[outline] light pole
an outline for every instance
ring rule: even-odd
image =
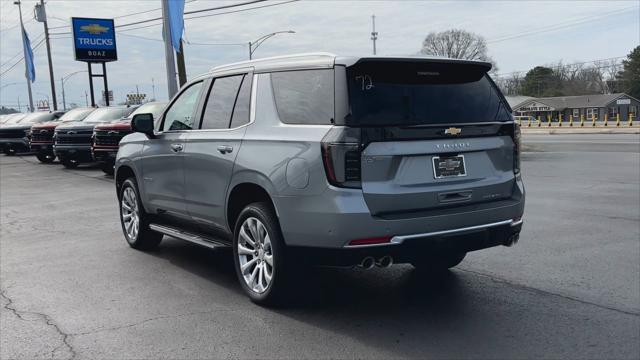
[[[28,88],[29,102],[29,111],[32,112],[34,111],[31,85],[31,81],[29,78],[28,58],[27,54],[26,39],[26,34],[23,23],[22,19],[21,8],[21,1],[17,0],[13,4],[18,5],[20,21],[21,36],[23,43],[23,56],[25,67],[25,77],[27,81]]]
[[[64,83],[72,76],[79,73],[86,72],[88,71],[86,70],[79,70],[66,75],[61,78],[62,93],[63,103],[63,110],[66,111],[66,103],[65,96]]]
[[[291,34],[295,33],[295,31],[289,30],[287,31],[279,31],[264,35],[253,41],[248,43],[249,47],[249,57],[250,61],[253,57],[253,54],[258,47],[265,41],[270,38],[278,34],[288,33]]]
[[[6,87],[14,85],[18,85],[20,83],[15,82],[14,83],[10,83],[2,85],[0,88],[0,90],[5,88]]]

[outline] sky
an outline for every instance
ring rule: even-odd
[[[488,43],[489,55],[498,63],[498,75],[527,70],[538,65],[582,62],[626,56],[632,49],[640,44],[640,0],[574,1],[381,1],[275,0],[267,3],[267,7],[232,13],[222,13],[239,8],[200,13],[196,15],[216,15],[185,21],[185,57],[188,78],[196,76],[217,65],[248,60],[248,43],[264,34],[292,29],[296,34],[281,34],[270,39],[255,51],[254,57],[267,57],[293,53],[322,51],[343,55],[368,55],[372,54],[371,29],[371,15],[376,14],[377,45],[378,55],[413,55],[419,52],[422,41],[429,32],[458,28],[484,36]],[[60,78],[70,73],[87,69],[86,63],[74,61],[69,17],[115,18],[119,61],[107,63],[109,88],[114,91],[115,102],[124,101],[126,94],[138,90],[160,100],[168,99],[161,25],[140,28],[157,22],[119,28],[117,26],[161,16],[161,0],[47,0],[46,6],[52,40],[51,44],[58,103],[62,104]],[[0,106],[16,107],[18,102],[24,107],[28,100],[21,45],[18,8],[11,0],[0,0]],[[34,101],[44,100],[51,96],[45,44],[35,50],[36,81],[32,84]],[[65,83],[66,103],[84,106],[88,89],[88,75],[82,72],[70,77]],[[26,30],[34,45],[42,38],[43,24],[35,21],[32,15],[36,0],[22,0],[22,12]],[[235,3],[227,0],[187,0],[185,12]],[[102,92],[102,83],[99,77],[96,82],[96,98]],[[261,6],[265,3],[242,6],[243,9]]]

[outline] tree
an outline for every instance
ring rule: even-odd
[[[522,94],[528,96],[539,97],[558,96],[563,95],[561,87],[562,86],[562,82],[558,73],[551,68],[542,66],[537,66],[526,73],[522,89]]]
[[[627,59],[623,61],[623,70],[619,72],[617,78],[620,82],[619,87],[626,93],[636,98],[640,98],[640,46],[638,46],[627,55]]]
[[[452,29],[441,32],[430,32],[424,39],[420,53],[424,55],[439,56],[458,59],[477,60],[489,62],[493,64],[492,73],[498,70],[496,63],[488,55],[486,40],[482,36],[460,29]]]

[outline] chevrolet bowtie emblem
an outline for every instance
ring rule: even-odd
[[[454,127],[450,127],[444,131],[445,134],[452,135],[456,135],[460,134],[462,130],[459,128]]]
[[[102,33],[106,33],[109,29],[108,27],[105,27],[98,24],[91,24],[89,25],[85,25],[80,27],[80,31],[83,32],[87,32],[90,34],[94,35],[98,35]]]
[[[445,161],[441,162],[438,166],[439,169],[444,170],[451,171],[456,169],[460,165],[460,161],[451,159],[446,159]]]

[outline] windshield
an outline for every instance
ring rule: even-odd
[[[69,111],[62,116],[59,120],[60,121],[64,122],[75,121],[81,121],[85,119],[89,114],[95,110],[94,108],[76,108]]]
[[[143,114],[148,113],[152,114],[154,119],[157,119],[160,115],[166,104],[164,103],[146,103],[148,104],[144,104],[139,107],[127,117],[127,119],[131,119],[134,115],[139,114]]]
[[[117,120],[129,114],[131,110],[130,108],[120,107],[116,107],[110,108],[104,107],[106,108],[99,108],[95,110],[87,116],[84,120],[84,122],[90,123],[107,122]]]
[[[50,113],[32,113],[19,120],[18,123],[22,124],[37,123],[51,120],[54,118],[54,114]]]
[[[424,62],[402,63],[366,63],[347,69],[350,113],[344,121],[350,125],[379,126],[398,126],[451,124],[506,121],[511,121],[510,113],[496,87],[485,73],[487,69],[477,65],[466,63],[434,63]]]

